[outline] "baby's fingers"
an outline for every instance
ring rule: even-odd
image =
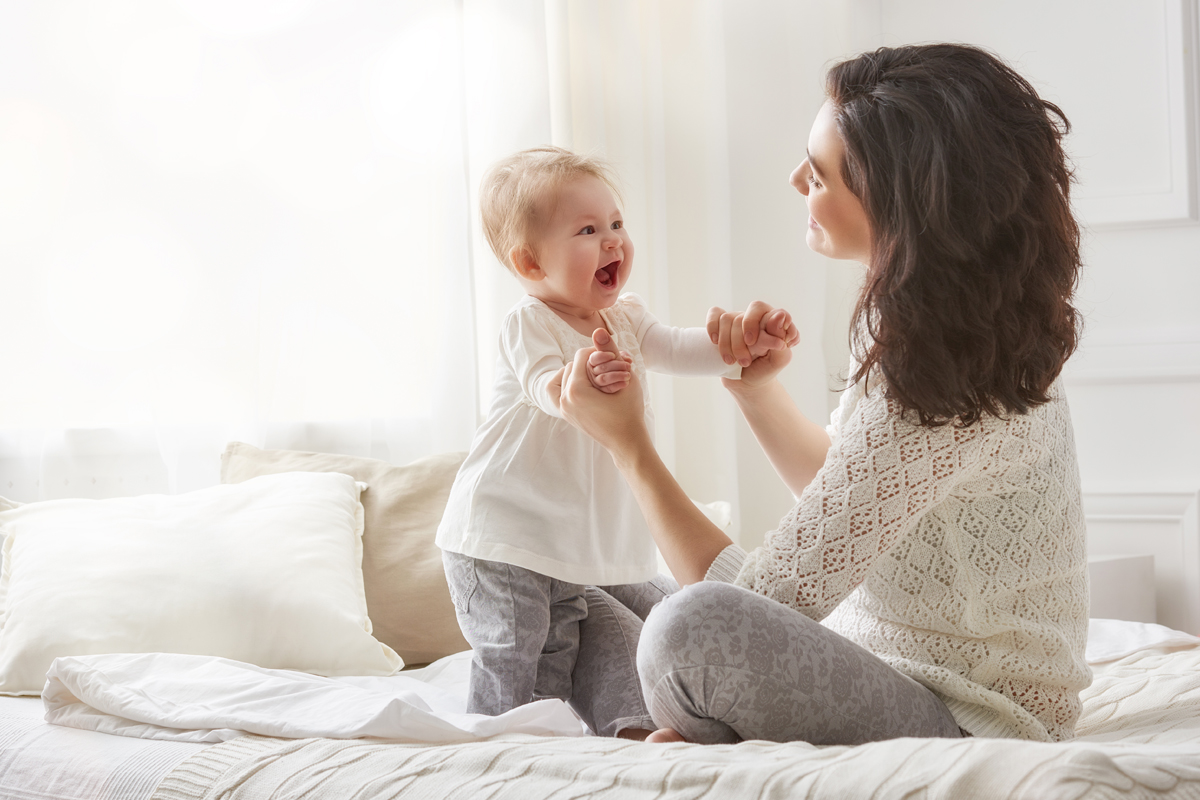
[[[594,367],[611,362],[615,360],[621,360],[618,354],[607,351],[594,351],[588,358],[588,365]]]
[[[783,341],[787,347],[795,345],[799,340],[799,332],[792,320],[791,316],[785,309],[775,309],[763,318],[761,328],[763,332]]]
[[[627,370],[612,369],[612,370],[598,373],[593,376],[593,382],[596,387],[607,393],[614,393],[621,390],[628,385],[631,376],[631,372]]]
[[[765,332],[761,332],[757,342],[751,349],[752,354],[756,356],[762,355],[771,350],[785,349],[789,346],[786,340]]]
[[[614,359],[604,363],[596,365],[589,364],[589,369],[595,374],[608,374],[612,373],[628,375],[631,371],[631,365],[622,359]]]

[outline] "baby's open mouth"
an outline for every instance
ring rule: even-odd
[[[602,286],[609,287],[615,285],[620,261],[615,261],[596,271],[596,279]]]

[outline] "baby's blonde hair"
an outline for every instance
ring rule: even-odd
[[[599,179],[611,190],[620,204],[621,200],[612,168],[598,157],[577,154],[563,148],[551,146],[542,146],[521,151],[501,160],[491,167],[481,183],[480,201],[483,232],[494,254],[511,271],[516,272],[509,255],[515,247],[530,246],[536,220],[541,216],[543,224],[553,213],[553,204],[545,205],[545,198],[573,179],[589,176]]]

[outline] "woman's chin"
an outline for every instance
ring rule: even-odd
[[[820,229],[810,227],[807,232],[806,237],[806,243],[810,250],[821,255],[830,256],[828,244]]]

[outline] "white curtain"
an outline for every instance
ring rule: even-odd
[[[227,441],[374,456],[396,462],[469,445],[479,409],[477,344],[496,335],[476,326],[476,297],[505,276],[478,239],[471,200],[483,168],[502,153],[550,139],[544,4],[535,2],[284,0],[245,3],[226,0],[56,0],[0,6],[0,365],[0,494],[16,500],[184,491],[218,482],[218,456]]]
[[[218,455],[227,441],[366,455],[401,463],[432,452],[465,448],[490,397],[498,324],[521,290],[489,253],[478,228],[475,192],[486,166],[507,152],[547,142],[608,156],[619,172],[637,255],[630,284],[669,325],[702,325],[708,306],[740,307],[755,298],[788,307],[801,325],[802,348],[783,380],[804,411],[818,421],[827,414],[826,367],[821,348],[827,300],[826,264],[805,249],[803,200],[786,184],[820,100],[822,67],[839,49],[846,2],[767,0],[749,6],[729,0],[53,0],[0,6],[0,365],[0,494],[15,499],[184,491],[217,482]],[[732,501],[753,545],[791,501],[716,380],[654,378],[659,450],[693,498]]]
[[[846,47],[838,33],[852,4],[822,0],[763,0],[749,4],[731,0],[548,0],[548,35],[552,77],[552,123],[557,142],[576,149],[600,151],[614,163],[624,184],[627,226],[637,251],[629,288],[642,294],[660,320],[676,326],[703,325],[708,307],[741,308],[756,298],[790,309],[801,330],[801,342],[791,366],[780,378],[804,412],[819,423],[828,418],[827,372],[844,369],[844,358],[827,368],[822,346],[826,316],[828,263],[804,246],[807,213],[803,200],[788,183],[789,172],[803,159],[808,128],[822,101],[821,78],[828,60]],[[652,377],[659,452],[692,498],[730,501],[743,545],[754,546],[794,503],[720,384],[712,379],[673,379]],[[838,285],[833,307],[846,304]]]

